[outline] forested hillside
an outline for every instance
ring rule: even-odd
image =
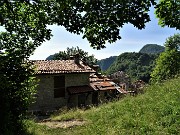
[[[138,52],[142,53],[153,54],[158,54],[162,52],[164,52],[165,48],[165,47],[155,44],[147,44]]]
[[[162,46],[155,44],[146,44],[145,46],[140,49],[139,53],[154,54],[159,54],[165,50],[166,49]],[[104,59],[100,60],[99,59],[97,63],[100,67],[102,71],[106,71],[111,65],[116,60],[117,56],[111,56],[111,57]]]
[[[130,53],[124,53],[118,56],[113,64],[108,68],[106,72],[107,74],[111,74],[118,71],[123,71],[127,74],[133,79],[136,80],[136,79],[140,79],[146,82],[148,82],[150,78],[150,74],[154,66],[154,62],[157,57],[157,55],[152,55],[144,53],[137,53],[134,52]]]
[[[55,55],[57,54],[51,54],[53,55],[49,55],[46,59],[47,60],[53,60],[54,56]]]
[[[97,63],[100,67],[102,71],[104,71],[108,69],[115,60],[116,60],[117,56],[111,56],[111,57],[104,59],[100,60],[99,59]]]

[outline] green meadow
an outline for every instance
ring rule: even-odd
[[[29,126],[28,130],[30,134],[37,135],[132,135],[165,135],[180,134],[180,78],[169,80],[162,83],[147,86],[144,90],[144,94],[141,94],[134,97],[130,96],[127,96],[120,100],[101,105],[97,107],[91,107],[90,109],[84,110],[82,109],[62,110],[58,113],[51,115],[51,121],[63,121],[76,120],[85,122],[80,126],[75,126],[64,128],[52,128],[45,125],[40,125],[33,120],[29,120],[24,123]]]

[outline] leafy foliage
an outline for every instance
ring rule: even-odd
[[[1,1],[0,4],[1,24],[7,31],[0,33],[0,52],[1,50],[0,59],[0,104],[0,134],[25,134],[25,129],[24,129],[22,120],[24,118],[29,105],[32,103],[35,91],[36,82],[32,75],[33,75],[33,71],[29,62],[28,64],[28,57],[32,54],[36,47],[40,45],[45,39],[49,40],[51,35],[50,33],[51,31],[46,28],[47,19],[46,18],[44,12],[40,12],[40,8],[37,8],[35,4],[30,4],[26,2],[18,1]]]
[[[155,60],[157,56],[155,55],[151,55],[143,53],[138,53],[132,52],[134,53],[124,53],[118,56],[113,64],[107,69],[106,73],[109,74],[119,71],[123,71],[127,74],[133,79],[135,80],[138,79],[142,80],[146,82],[148,82],[150,78],[150,74],[154,65],[154,60]]]
[[[88,65],[93,65],[97,63],[97,59],[93,56],[95,55],[88,55],[88,52],[86,52],[81,49],[77,46],[78,47],[74,47],[70,48],[68,46],[66,51],[59,51],[59,53],[55,53],[54,55],[51,55],[45,59],[50,60],[66,60],[71,59],[71,57],[76,55],[77,53],[79,56],[79,58],[86,62]]]
[[[166,51],[173,50],[173,49],[177,51],[180,51],[180,35],[178,32],[177,34],[173,34],[175,35],[169,37],[168,39],[167,37],[165,44],[164,45],[166,49]]]
[[[24,119],[27,110],[29,105],[34,101],[34,97],[36,84],[35,78],[31,76],[33,72],[34,71],[29,68],[29,63],[22,62],[18,58],[15,62],[12,56],[12,58],[11,58],[7,55],[2,56],[1,54],[0,59],[1,60],[0,67],[0,94],[0,119],[1,127],[0,125],[0,130],[2,134],[15,134],[13,133],[21,134],[25,134],[25,130],[23,126],[22,119]]]
[[[180,2],[179,0],[160,0],[159,4],[157,4],[155,8],[156,10],[155,12],[157,17],[159,18],[159,24],[164,27],[165,26],[174,27],[172,28],[180,29]]]
[[[153,3],[153,5],[157,4],[153,0],[146,0],[146,3],[142,0],[136,1],[138,0],[124,1],[123,0],[117,1],[111,1],[97,0],[99,1],[91,0],[81,0],[73,1],[75,0],[57,1],[53,1],[45,0],[42,2],[43,8],[48,14],[48,18],[50,19],[51,24],[56,24],[65,27],[67,31],[78,34],[83,33],[83,38],[87,39],[92,47],[98,49],[104,48],[106,42],[112,43],[121,38],[119,34],[120,29],[123,25],[127,23],[131,23],[135,27],[139,29],[145,28],[145,23],[150,21],[150,18],[148,14],[149,9]],[[37,3],[42,3],[40,2],[36,1]]]
[[[153,54],[160,54],[160,53],[164,52],[165,48],[162,46],[155,44],[147,44],[138,52],[142,53]]]
[[[180,74],[180,49],[179,51],[180,45],[180,34],[176,34],[173,36],[169,37],[166,41],[164,45],[165,47],[165,52],[162,53],[159,57],[156,62],[156,65],[151,74],[152,80],[153,81],[157,82],[160,81],[174,77],[176,75]]]

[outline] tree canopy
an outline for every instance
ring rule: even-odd
[[[155,7],[156,11],[155,12],[158,19],[159,17],[159,24],[164,27],[165,26],[167,26],[173,28],[180,29],[180,1],[178,0],[160,0],[160,1]]]
[[[47,22],[48,24],[47,18],[45,13],[41,11],[41,9],[38,5],[31,3],[20,1],[11,1],[5,0],[0,2],[0,25],[4,27],[6,31],[0,33],[0,85],[0,126],[0,134],[25,134],[26,130],[24,128],[23,124],[23,120],[28,109],[28,107],[32,102],[34,97],[35,91],[36,82],[33,76],[33,71],[31,67],[31,64],[27,62],[28,58],[40,44],[46,40],[49,40],[51,35],[51,31],[46,28]]]
[[[32,43],[36,46],[40,45],[45,39],[49,40],[51,35],[51,30],[47,29],[46,26],[54,24],[59,25],[65,27],[67,31],[78,34],[82,33],[84,38],[88,40],[93,48],[100,49],[105,47],[106,42],[112,43],[121,38],[120,33],[120,27],[121,29],[125,23],[131,23],[135,27],[139,29],[145,28],[145,23],[149,22],[150,18],[148,14],[149,9],[153,4],[156,10],[156,14],[159,19],[160,24],[163,26],[176,27],[174,28],[179,29],[179,22],[180,21],[179,14],[179,4],[180,2],[172,0],[161,0],[158,4],[153,0],[132,0],[128,1],[118,0],[113,1],[95,0],[70,0],[62,1],[36,0],[32,0],[10,1],[6,0],[0,2],[1,7],[0,10],[0,18],[1,26],[4,26],[7,31],[16,33],[20,37],[24,37],[27,41],[30,40],[35,41]],[[31,45],[31,51],[33,48]]]
[[[179,74],[180,74],[180,49],[179,51],[180,45],[180,34],[176,34],[173,36],[168,37],[164,45],[165,47],[165,52],[161,53],[159,57],[156,61],[156,65],[151,74],[152,79],[150,79],[154,82],[158,82],[167,79],[171,78]]]
[[[87,63],[87,64],[91,66],[97,63],[97,59],[93,56],[95,55],[89,55],[87,51],[86,53],[85,51],[81,49],[77,46],[78,47],[70,47],[72,48],[66,47],[68,48],[64,51],[59,51],[59,53],[55,53],[54,55],[51,55],[45,59],[50,60],[66,60],[71,59],[71,57],[76,55],[77,54],[78,54],[80,59]]]

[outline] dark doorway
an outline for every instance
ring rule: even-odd
[[[98,92],[93,92],[92,97],[92,104],[97,105],[98,105]]]
[[[65,76],[54,76],[54,98],[66,97],[65,96]]]
[[[78,96],[78,107],[84,107],[85,106],[86,96],[85,94],[81,94],[79,95]]]

